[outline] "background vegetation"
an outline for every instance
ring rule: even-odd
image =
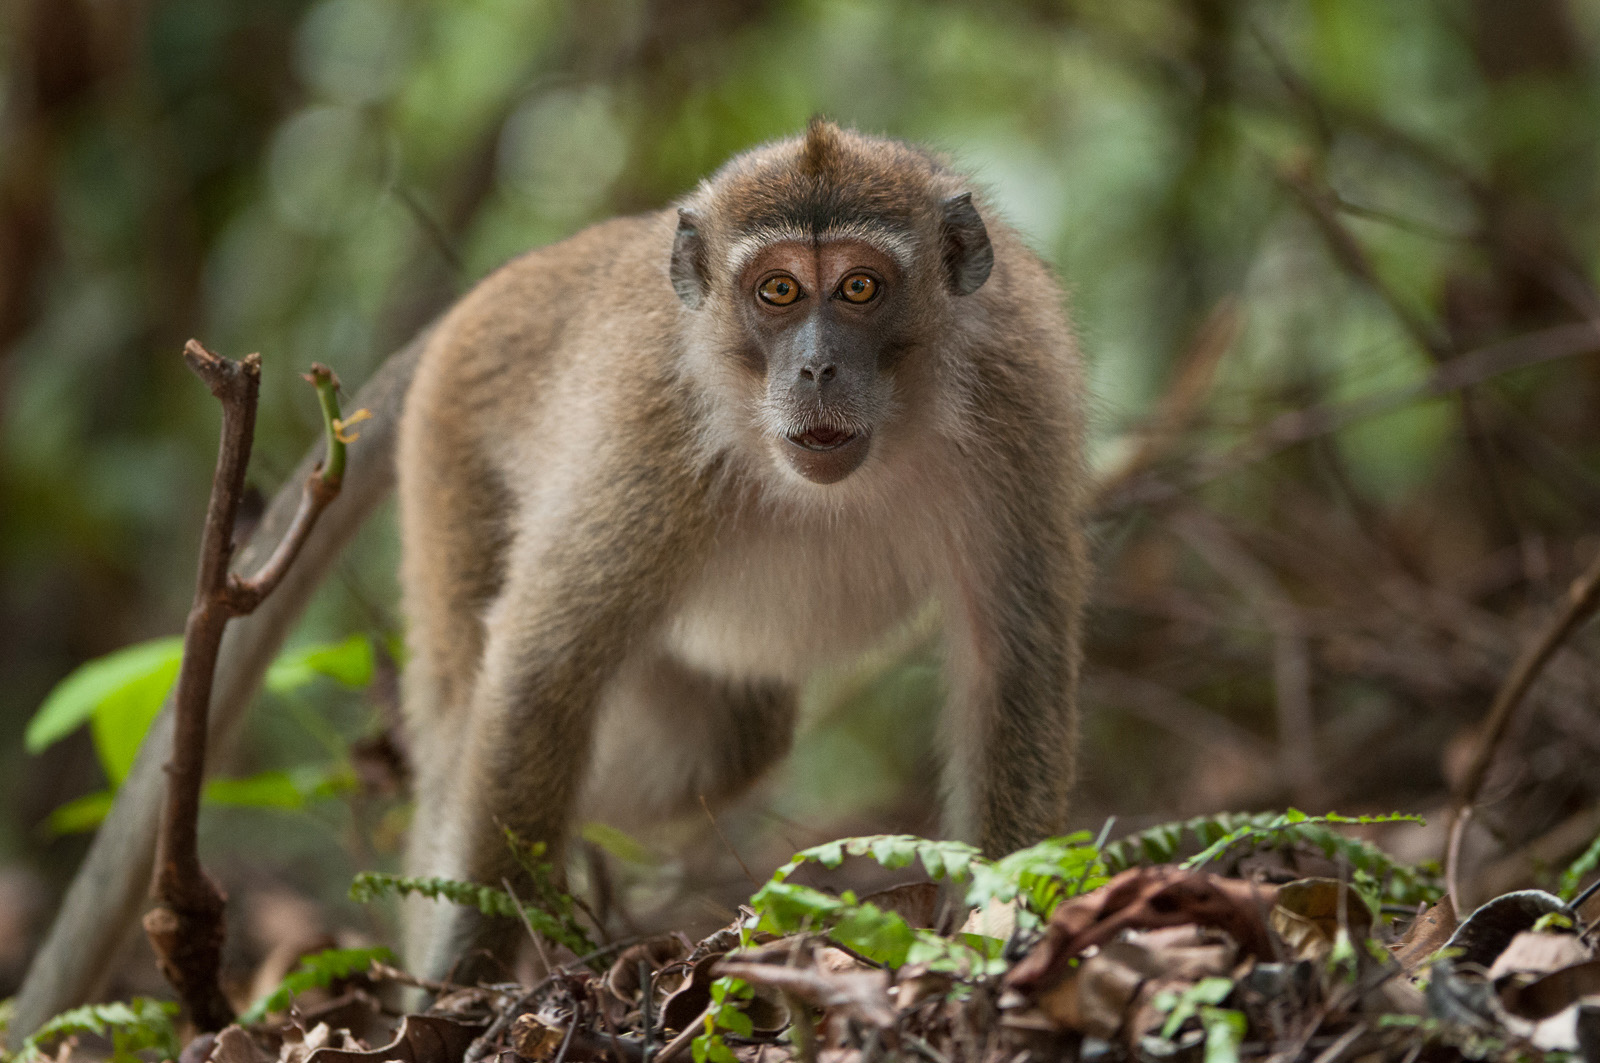
[[[190,335],[231,356],[261,350],[266,370],[254,481],[269,494],[318,430],[318,412],[296,374],[318,359],[356,384],[393,348],[500,261],[614,213],[659,208],[741,148],[798,130],[811,113],[947,149],[977,176],[1067,283],[1095,385],[1095,462],[1108,481],[1095,527],[1102,573],[1089,648],[1081,822],[1137,824],[1226,807],[1432,808],[1440,804],[1490,696],[1529,632],[1600,545],[1600,182],[1600,6],[1586,0],[1060,0],[914,3],[889,0],[317,0],[14,0],[0,17],[0,849],[0,982],[10,984],[82,845],[49,813],[114,781],[118,736],[81,730],[35,757],[23,752],[23,728],[55,683],[85,659],[181,628],[216,435],[216,407],[177,357]],[[259,923],[277,910],[255,895],[337,896],[353,870],[390,861],[405,818],[379,742],[393,702],[394,532],[386,522],[367,531],[300,635],[303,646],[362,636],[377,652],[280,682],[228,775],[290,783],[237,793],[210,818],[210,858]],[[928,829],[926,708],[938,686],[924,655],[888,655],[815,691],[816,730],[776,781],[729,826],[753,863],[853,829]],[[1599,647],[1590,634],[1557,659],[1528,704],[1472,845],[1484,890],[1556,865],[1600,831]],[[595,840],[638,863],[652,856],[598,831]],[[1436,854],[1442,839],[1417,832],[1412,855]]]

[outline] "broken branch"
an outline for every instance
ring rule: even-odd
[[[221,357],[191,339],[183,351],[185,360],[223,406],[221,441],[202,538],[195,595],[185,628],[184,649],[176,688],[173,754],[167,766],[168,783],[159,834],[152,896],[156,904],[143,921],[162,970],[201,1031],[218,1031],[235,1018],[217,980],[224,937],[225,896],[199,863],[197,835],[211,697],[223,631],[229,618],[250,613],[282,578],[318,517],[339,490],[345,456],[337,425],[336,378],[324,367],[314,367],[310,379],[317,386],[329,432],[329,457],[308,481],[299,508],[282,543],[256,576],[244,581],[229,575],[233,535],[252,445],[260,385],[260,355],[252,354],[237,362]]]

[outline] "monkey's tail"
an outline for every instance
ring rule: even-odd
[[[18,995],[7,1038],[13,1051],[49,1018],[88,999],[102,987],[113,958],[147,905],[168,759],[173,737],[173,714],[170,696],[142,744],[133,766],[66,895],[48,935],[31,964]],[[345,408],[370,410],[374,417],[361,426],[359,440],[348,448],[347,469],[339,496],[326,508],[285,579],[253,613],[229,622],[220,650],[210,709],[209,762],[232,745],[271,660],[346,543],[392,490],[399,414],[427,336],[426,331],[388,359]],[[323,452],[319,442],[277,492],[249,543],[235,556],[234,571],[251,572],[261,564],[284,533],[299,503],[302,486]]]

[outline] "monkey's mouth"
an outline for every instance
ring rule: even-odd
[[[809,451],[824,452],[838,449],[845,446],[857,438],[858,433],[844,429],[823,425],[817,425],[798,433],[790,433],[787,437],[790,442]]]
[[[838,482],[856,470],[866,458],[871,440],[870,433],[823,425],[815,425],[800,431],[787,433],[782,437],[787,445],[780,447],[784,457],[792,469],[811,482],[824,485]]]

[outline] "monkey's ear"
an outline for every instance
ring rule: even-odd
[[[671,258],[670,273],[673,287],[681,301],[692,310],[699,307],[708,290],[706,252],[699,219],[691,210],[679,209],[678,222]]]
[[[979,289],[989,277],[993,263],[993,251],[986,227],[977,209],[973,204],[970,191],[946,199],[943,205],[942,251],[949,289],[956,295],[968,295]]]

